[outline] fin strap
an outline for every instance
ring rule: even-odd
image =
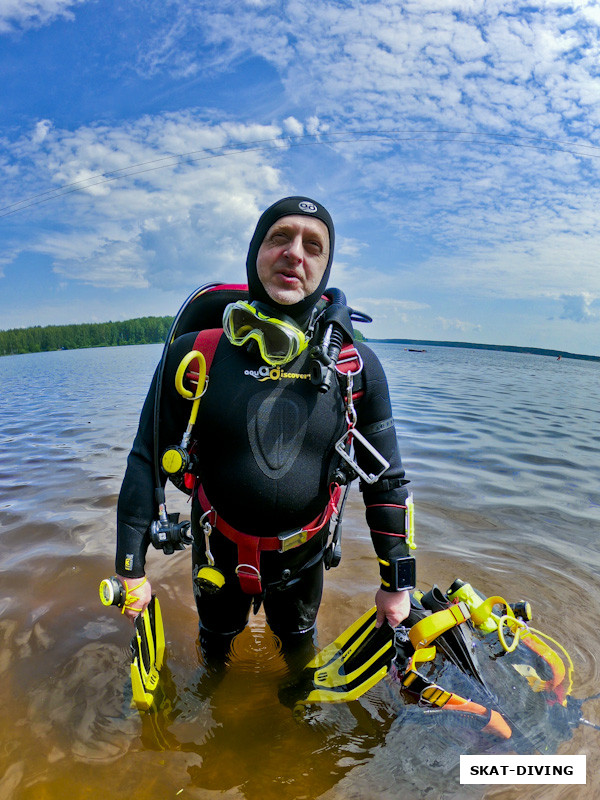
[[[462,601],[423,618],[409,629],[409,638],[415,650],[422,648],[427,647],[440,636],[452,628],[464,622],[469,619],[471,615],[467,606]]]

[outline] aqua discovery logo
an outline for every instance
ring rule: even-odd
[[[244,376],[250,376],[261,382],[268,381],[294,380],[299,379],[305,380],[310,378],[310,373],[306,374],[294,373],[284,371],[281,367],[271,367],[263,366],[256,370],[244,370]]]

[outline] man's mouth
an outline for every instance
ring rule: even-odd
[[[300,279],[297,273],[291,270],[281,270],[277,273],[284,283],[289,284],[293,284],[300,281]]]

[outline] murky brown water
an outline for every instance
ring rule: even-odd
[[[260,613],[237,642],[234,663],[224,679],[207,685],[196,652],[197,621],[190,585],[189,553],[150,554],[150,570],[163,610],[169,652],[163,680],[167,697],[162,714],[141,716],[131,708],[128,672],[130,625],[98,603],[98,581],[113,571],[115,503],[137,419],[160,348],[149,346],[0,358],[0,676],[0,800],[81,800],[94,797],[277,800],[429,798],[562,799],[600,797],[600,731],[581,725],[557,747],[560,754],[587,754],[588,786],[459,786],[458,763],[462,736],[434,720],[425,729],[390,700],[394,686],[379,686],[358,703],[318,709],[299,720],[278,701],[277,690],[287,671]],[[574,697],[583,699],[599,692],[600,639],[597,635],[600,509],[599,366],[592,363],[438,348],[419,355],[391,345],[377,345],[390,381],[403,456],[417,502],[419,586],[447,586],[459,575],[484,591],[532,601],[536,626],[553,634],[568,648],[575,665]],[[345,515],[343,564],[329,573],[319,622],[320,642],[326,644],[371,605],[377,574],[358,493],[354,493]],[[600,724],[600,701],[591,701],[582,707],[587,719]],[[173,491],[169,509],[187,511],[184,498]]]

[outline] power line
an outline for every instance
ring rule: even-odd
[[[371,141],[390,143],[422,141],[454,143],[493,144],[549,152],[562,152],[587,158],[600,158],[600,153],[578,151],[582,148],[592,151],[600,151],[600,147],[592,144],[575,144],[541,137],[494,133],[481,133],[468,131],[424,130],[420,131],[402,130],[370,130],[366,131],[345,131],[275,137],[257,140],[243,144],[227,144],[217,148],[204,148],[183,153],[168,155],[90,176],[28,197],[0,208],[0,217],[5,217],[43,203],[118,180],[172,167],[236,155],[269,150],[279,143],[288,147],[300,147],[343,144]]]

